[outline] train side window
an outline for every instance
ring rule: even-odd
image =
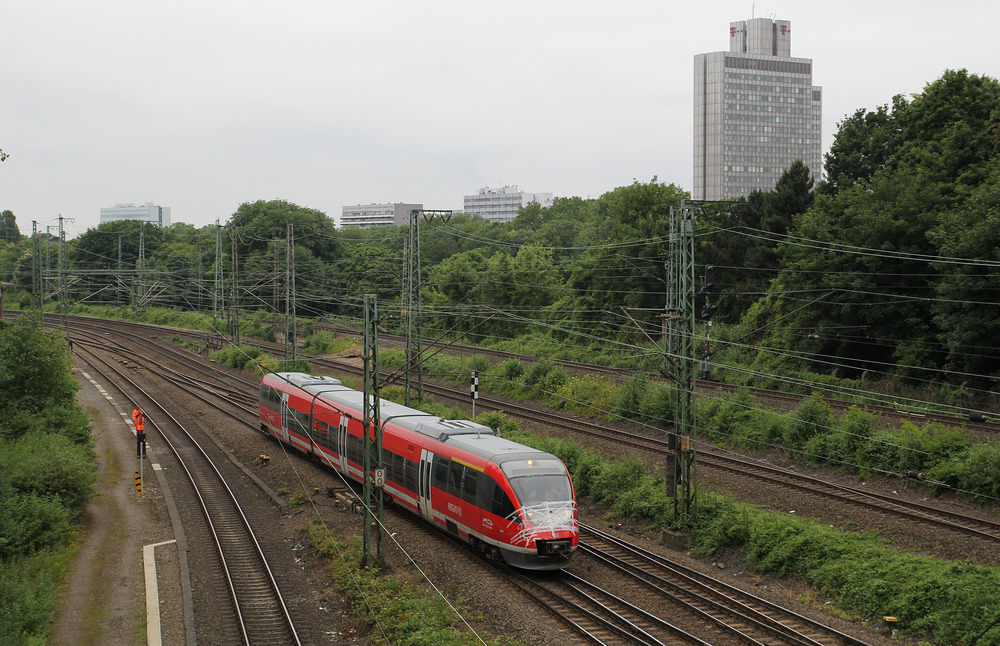
[[[390,453],[391,458],[390,463],[390,471],[387,478],[390,479],[401,486],[403,484],[402,480],[403,472],[402,464],[403,458],[397,454],[393,453]]]
[[[512,502],[510,498],[506,493],[501,486],[497,485],[494,490],[492,505],[492,511],[495,515],[520,523],[520,518],[516,513]]]
[[[405,488],[411,491],[416,491],[417,487],[417,463],[407,458],[403,457],[402,459],[403,471],[402,483]]]
[[[445,490],[451,461],[445,458],[434,457],[433,486],[437,487],[438,489]]]
[[[476,506],[487,511],[492,511],[492,502],[495,490],[497,486],[496,481],[490,476],[483,472],[479,477],[477,492]]]
[[[459,498],[461,495],[461,486],[462,478],[465,468],[462,464],[452,461],[450,467],[448,474],[448,484],[447,489],[448,493]]]
[[[362,442],[361,438],[348,434],[347,439],[347,452],[348,460],[352,461],[358,464],[362,464]]]
[[[466,468],[463,483],[463,499],[468,502],[475,504],[479,472],[473,469]]]
[[[309,434],[310,415],[306,413],[297,410],[293,410],[293,414],[295,421],[295,425],[290,429],[302,435]]]

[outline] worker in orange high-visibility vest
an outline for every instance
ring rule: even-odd
[[[145,445],[145,435],[144,430],[146,419],[144,412],[137,408],[133,412],[133,419],[136,433],[137,451],[137,458],[141,460],[146,456]]]

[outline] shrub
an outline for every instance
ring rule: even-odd
[[[638,458],[633,458],[614,463],[606,464],[595,476],[590,495],[603,504],[613,505],[617,498],[626,492],[640,485],[646,473],[646,466],[644,461]]]
[[[643,417],[647,421],[654,424],[658,424],[665,428],[672,423],[674,412],[673,390],[666,386],[655,384],[649,384],[645,390],[639,404],[639,409]]]
[[[564,385],[568,382],[568,375],[562,368],[554,368],[545,374],[538,387],[539,391],[552,397],[556,396]]]
[[[501,411],[494,411],[481,414],[477,417],[475,421],[491,428],[500,436],[506,437],[511,434],[515,433],[520,429],[517,421],[509,417]]]
[[[4,473],[5,479],[15,491],[58,498],[74,516],[81,511],[92,495],[95,480],[94,453],[89,445],[74,444],[64,436],[52,433],[35,433],[0,447],[0,472]]]
[[[792,422],[786,427],[783,439],[787,449],[795,449],[803,447],[809,439],[818,434],[831,432],[833,428],[833,419],[830,407],[818,393],[800,402],[793,415]]]
[[[252,362],[263,355],[263,351],[256,347],[241,345],[230,345],[210,355],[209,358],[214,361],[240,369],[246,369],[249,363],[252,367]]]
[[[67,506],[55,498],[42,496],[33,492],[12,493],[0,499],[0,561],[16,556],[30,554],[58,543],[68,535],[73,514]]]
[[[318,355],[329,354],[336,343],[336,339],[333,333],[329,331],[321,331],[305,338],[302,345],[303,351],[312,354]]]
[[[671,500],[666,491],[666,481],[662,478],[654,478],[644,477],[635,486],[622,492],[612,503],[612,507],[615,512],[625,517],[647,519],[661,526],[666,526],[672,518],[672,507]]]
[[[523,363],[517,359],[509,359],[501,364],[500,369],[500,375],[511,382],[518,382],[525,373],[525,368]]]
[[[610,408],[617,389],[615,385],[607,380],[585,376],[575,376],[568,379],[558,390],[558,397],[563,398],[567,403],[566,410],[572,410],[592,418],[603,418]]]
[[[469,359],[468,368],[471,371],[477,371],[481,374],[485,374],[491,370],[492,366],[488,357],[481,354],[476,354]]]
[[[554,365],[552,361],[546,360],[542,360],[533,364],[531,368],[528,372],[524,380],[526,386],[537,390],[541,390],[542,383],[548,373],[554,369]]]
[[[55,601],[55,586],[61,571],[57,554],[41,553],[34,556],[8,561],[0,560],[0,644],[39,645],[46,643],[48,630],[53,618],[52,611]]]
[[[646,392],[647,380],[643,375],[636,373],[619,388],[617,397],[614,402],[612,413],[614,417],[621,419],[639,419],[641,412],[641,404]]]
[[[909,470],[922,471],[953,455],[963,452],[971,444],[968,436],[961,430],[932,423],[919,427],[906,421],[901,427],[899,437],[900,470]]]

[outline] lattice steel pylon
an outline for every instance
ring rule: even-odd
[[[382,464],[382,429],[380,417],[380,397],[378,355],[378,316],[376,294],[365,294],[365,300],[363,364],[364,375],[363,398],[363,426],[364,480],[363,484],[364,502],[363,565],[376,565],[380,567],[385,563],[382,548],[382,531],[384,470]]]
[[[406,335],[404,400],[406,404],[410,404],[413,376],[414,372],[418,400],[422,400],[423,394],[422,367],[421,358],[422,352],[420,276],[420,210],[411,210],[410,215],[406,252],[406,287],[403,306],[404,310]]]
[[[414,372],[418,401],[423,399],[422,334],[420,243],[420,220],[424,219],[430,222],[436,217],[447,222],[453,214],[452,210],[416,209],[410,211],[408,239],[404,241],[405,259],[404,263],[405,267],[404,286],[402,302],[402,315],[405,321],[406,341],[404,402],[410,404],[411,383]]]
[[[668,293],[666,319],[668,329],[666,355],[675,376],[673,448],[672,472],[668,474],[668,493],[674,498],[675,518],[678,523],[697,517],[697,490],[695,394],[696,372],[695,344],[694,207],[686,201],[678,207],[670,206],[670,255],[668,261]]]
[[[42,255],[41,238],[38,229],[38,222],[33,220],[32,223],[32,239],[33,243],[32,266],[32,290],[34,299],[34,303],[40,313],[43,308],[43,302],[44,296],[43,291],[42,268]],[[46,245],[49,243],[46,239]]]

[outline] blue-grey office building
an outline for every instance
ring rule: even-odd
[[[813,85],[813,64],[811,59],[791,57],[791,21],[755,18],[729,23],[729,50],[696,55],[694,61],[694,169],[692,198],[698,200],[718,200],[744,196],[755,190],[770,190],[794,161],[802,160],[817,181],[822,177],[821,113],[822,88]]]

